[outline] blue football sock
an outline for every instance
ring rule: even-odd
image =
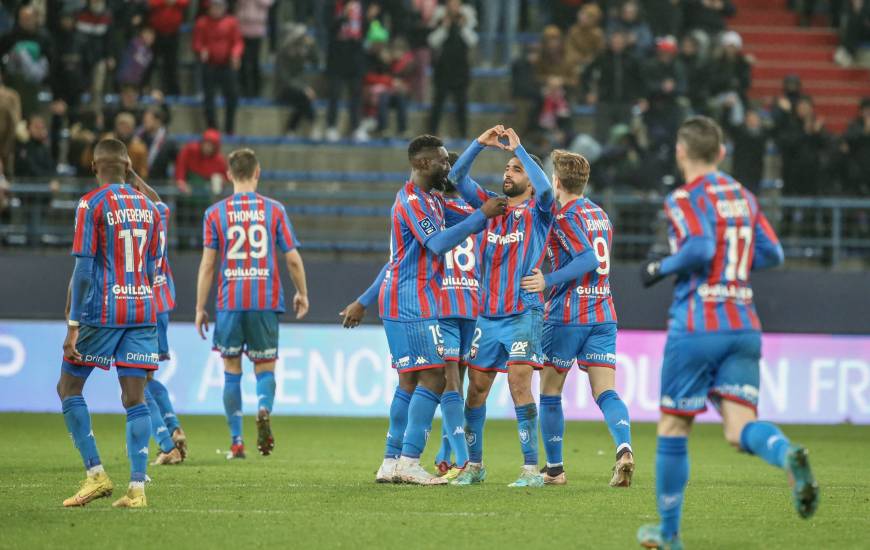
[[[139,404],[127,409],[126,442],[131,471],[130,482],[145,482],[145,477],[149,452],[148,445],[151,434],[151,425],[149,409],[146,404]]]
[[[596,402],[602,412],[616,447],[617,451],[626,446],[630,448],[631,441],[630,422],[628,410],[626,406],[615,391],[608,390],[601,393],[596,400]]]
[[[82,458],[86,470],[101,464],[100,458],[97,450],[89,413],[86,403],[83,397],[79,395],[68,397],[62,401],[62,409],[65,422],[72,439]]]
[[[456,463],[459,467],[463,467],[469,460],[469,452],[464,430],[464,403],[462,398],[458,392],[452,391],[443,393],[441,400],[441,405],[443,420],[443,424],[446,428],[449,440],[449,444],[448,449],[453,449],[456,455]],[[449,462],[449,450],[448,450],[447,459]]]
[[[156,379],[148,380],[147,389],[151,394],[158,406],[161,415],[166,426],[169,431],[170,435],[180,426],[169,396],[169,392],[163,384]]]
[[[243,416],[242,409],[241,381],[242,375],[225,372],[225,380],[223,394],[223,400],[225,412],[232,439],[232,444],[238,444],[242,443],[242,420]]]
[[[444,416],[443,403],[442,404],[442,430],[441,445],[435,459],[435,465],[445,462],[449,464],[451,463],[451,456],[452,452],[449,435],[447,429],[447,422]]]
[[[659,436],[657,440],[656,467],[656,487],[657,505],[661,523],[662,534],[665,539],[671,539],[678,535],[680,526],[683,497],[689,474],[688,446],[686,437],[669,437]]]
[[[781,468],[785,467],[787,453],[790,446],[789,440],[776,425],[768,422],[756,421],[746,424],[741,433],[740,439],[741,449],[748,453],[759,456],[771,465]]]
[[[158,405],[150,392],[146,386],[145,393],[146,403],[148,407],[150,415],[152,436],[162,452],[167,453],[171,452],[174,446],[170,433],[163,420]]]
[[[408,409],[411,398],[411,394],[397,386],[395,390],[390,409],[390,422],[386,442],[384,458],[397,458],[401,455],[404,435],[408,422]]]
[[[486,403],[477,408],[465,407],[465,429],[466,439],[469,451],[469,458],[470,462],[478,463],[482,462],[484,428],[486,417]]]
[[[518,427],[518,432],[525,465],[538,465],[538,443],[537,414],[537,407],[535,403],[515,407]]]
[[[542,395],[540,397],[540,420],[541,432],[544,442],[548,465],[558,465],[563,463],[563,441],[565,426],[561,395]]]
[[[425,447],[431,427],[433,417],[440,401],[439,395],[422,386],[417,386],[409,404],[408,413],[408,422],[403,441],[402,456],[413,458],[419,458]]]
[[[274,372],[268,371],[256,373],[256,390],[258,398],[258,409],[266,409],[270,414],[273,406],[276,389],[276,384]]]

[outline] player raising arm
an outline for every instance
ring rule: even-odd
[[[78,492],[63,502],[63,506],[83,506],[95,499],[111,495],[114,487],[103,467],[97,450],[88,409],[82,393],[86,381],[96,366],[106,370],[115,365],[121,389],[121,399],[127,415],[126,445],[130,466],[130,482],[126,494],[114,503],[114,507],[139,508],[147,506],[144,487],[151,425],[148,407],[145,403],[146,372],[158,368],[156,314],[152,287],[159,255],[159,238],[160,216],[154,204],[143,195],[124,183],[131,164],[125,145],[118,140],[104,139],[95,146],[93,166],[99,186],[80,199],[77,209],[72,254],[77,258],[69,292],[68,332],[63,346],[64,356],[57,390],[62,403],[63,415],[71,437],[83,460],[87,475]]]
[[[546,484],[564,484],[566,479],[562,463],[562,447],[565,428],[561,397],[567,374],[575,362],[588,374],[593,396],[603,414],[616,448],[616,461],[610,486],[630,486],[634,468],[628,409],[615,391],[615,384],[617,320],[609,281],[612,226],[606,213],[597,205],[583,196],[590,172],[589,162],[581,155],[557,150],[552,153],[555,192],[561,207],[548,241],[548,253],[553,271],[545,275],[538,269],[522,280],[521,289],[538,293],[547,287],[551,288],[544,314],[543,347],[546,358],[541,380],[541,431],[547,455],[547,466],[544,478]]]
[[[818,504],[818,489],[809,465],[807,449],[791,443],[775,424],[757,420],[761,349],[761,326],[754,307],[750,271],[778,266],[783,260],[782,248],[752,193],[716,167],[724,154],[722,131],[712,119],[694,116],[683,123],[677,134],[676,159],[687,183],[670,194],[665,203],[673,255],[648,263],[642,273],[644,284],[648,286],[668,276],[677,276],[661,375],[661,392],[656,461],[656,492],[660,524],[642,526],[637,535],[642,546],[650,548],[683,548],[679,538],[683,498],[689,471],[687,439],[695,416],[705,410],[708,396],[722,415],[725,439],[738,450],[754,455],[787,472],[797,513],[805,519],[813,515]]]
[[[307,314],[309,305],[304,267],[292,226],[283,205],[256,192],[260,175],[260,167],[253,150],[241,148],[229,156],[229,175],[235,194],[212,205],[204,214],[204,248],[198,275],[195,325],[204,340],[209,321],[206,305],[214,277],[215,268],[219,264],[216,306],[217,315],[213,340],[215,350],[220,352],[224,362],[225,378],[223,397],[226,416],[231,435],[231,449],[227,458],[245,458],[242,435],[241,356],[243,351],[255,365],[258,406],[257,424],[258,434],[257,447],[262,455],[270,455],[275,445],[270,423],[276,387],[274,371],[278,350],[279,314],[284,312],[284,299],[278,264],[279,251],[283,256],[296,291],[293,301],[293,308],[298,320]]]

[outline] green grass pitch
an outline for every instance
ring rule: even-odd
[[[149,467],[148,510],[116,511],[109,505],[126,487],[128,467],[124,452],[124,418],[120,415],[96,415],[92,421],[104,464],[116,485],[114,498],[97,500],[83,509],[62,509],[61,500],[73,493],[83,475],[80,460],[65,430],[61,415],[1,414],[0,423],[5,448],[0,457],[0,548],[355,548],[498,548],[633,548],[637,526],[655,520],[653,488],[654,425],[635,424],[634,441],[638,466],[633,487],[623,491],[607,486],[613,457],[611,442],[604,423],[568,423],[566,438],[567,486],[520,490],[506,487],[517,476],[521,459],[514,422],[494,421],[487,423],[484,458],[490,474],[485,484],[466,488],[377,485],[372,480],[379,464],[387,422],[383,419],[277,417],[273,420],[277,445],[275,455],[260,458],[254,450],[254,418],[244,420],[250,449],[248,460],[229,462],[215,450],[228,448],[228,434],[222,417],[183,416],[192,456],[181,466]],[[698,425],[690,443],[692,473],[686,498],[683,538],[687,548],[870,548],[870,428],[850,426],[787,426],[785,432],[808,446],[822,493],[819,513],[808,522],[798,518],[791,505],[784,474],[754,458],[737,454],[722,440],[719,425]],[[435,450],[434,438],[423,460],[430,466]]]

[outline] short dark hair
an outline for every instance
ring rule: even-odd
[[[228,160],[229,170],[231,177],[236,180],[248,180],[252,179],[259,164],[254,151],[249,148],[244,148],[232,152],[229,156]]]
[[[528,152],[528,155],[543,171],[544,167],[542,160],[536,155]],[[512,158],[516,158],[521,161],[515,153]]]
[[[438,148],[444,146],[443,140],[433,135],[424,134],[415,138],[409,143],[408,150],[408,159],[411,160],[415,158],[418,154],[425,150]]]
[[[563,150],[554,150],[551,155],[553,163],[555,175],[558,177],[561,184],[566,190],[574,194],[581,194],[584,192],[590,176],[590,165],[587,159],[582,155]]]
[[[458,152],[454,151],[449,151],[448,154],[448,163],[449,163],[451,167],[456,163],[459,157],[460,156]]]
[[[722,129],[713,119],[705,116],[693,116],[684,121],[678,130],[677,137],[678,142],[683,144],[690,159],[711,163],[716,163],[719,159],[721,147],[724,141]]]
[[[112,138],[106,138],[99,141],[94,148],[94,161],[108,157],[113,162],[124,162],[128,155],[127,147],[122,141]]]

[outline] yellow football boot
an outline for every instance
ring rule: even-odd
[[[128,488],[127,493],[122,497],[114,502],[112,506],[116,508],[143,508],[147,506],[147,502],[145,494],[144,488]]]
[[[447,480],[451,481],[455,479],[463,472],[463,468],[460,468],[456,466],[452,466],[442,477]]]
[[[81,483],[80,487],[76,494],[64,500],[62,505],[65,507],[84,506],[90,502],[99,498],[110,496],[113,491],[113,485],[106,472],[100,472],[94,475],[86,477]]]

